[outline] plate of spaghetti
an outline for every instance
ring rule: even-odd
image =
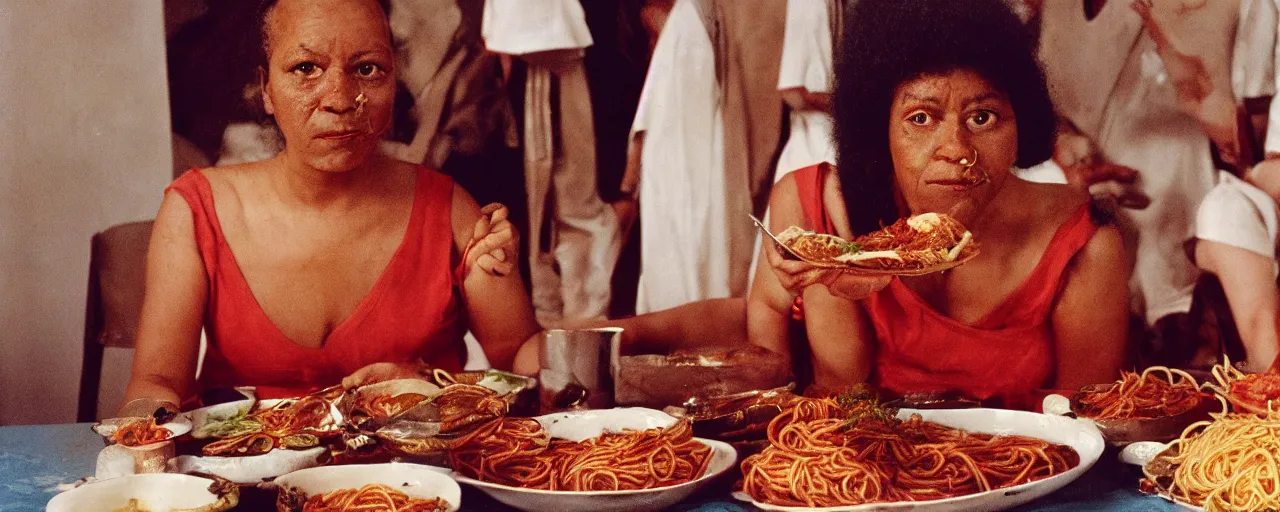
[[[775,236],[767,230],[763,224],[753,218],[760,229],[777,243],[785,256],[807,262],[817,267],[846,269],[857,273],[875,275],[922,275],[952,269],[979,255],[971,233],[959,222],[946,214],[926,213],[901,219],[892,225],[849,241],[833,235],[810,232],[793,226]]]
[[[1140,441],[1155,441],[1166,442],[1177,438],[1188,425],[1209,418],[1209,412],[1217,405],[1210,395],[1203,392],[1194,377],[1180,370],[1154,365],[1141,372],[1123,372],[1121,379],[1113,383],[1087,386],[1080,389],[1069,401],[1069,411],[1079,417],[1089,419],[1097,425],[1109,443],[1119,445]],[[1058,410],[1049,398],[1045,400],[1045,411],[1049,413],[1064,413],[1068,411]]]
[[[1180,437],[1164,446],[1153,456],[1143,457],[1139,445],[1131,445],[1121,457],[1128,462],[1142,464],[1145,479],[1139,484],[1142,491],[1164,497],[1189,509],[1215,511],[1258,510],[1280,510],[1280,498],[1276,491],[1280,486],[1280,474],[1275,470],[1280,464],[1280,414],[1228,413],[1224,400],[1222,413],[1213,413],[1213,420],[1196,423],[1186,428]],[[1146,449],[1147,454],[1156,452]]]
[[[279,489],[277,509],[282,512],[453,512],[459,509],[461,502],[461,491],[457,483],[436,468],[416,464],[389,463],[385,464],[333,466],[305,469],[274,479]]]
[[[772,422],[768,429],[769,445],[762,452],[744,459],[742,491],[734,495],[766,511],[812,510],[843,511],[884,510],[1002,510],[1020,505],[1058,490],[1083,474],[1102,455],[1105,445],[1097,428],[1087,421],[1018,411],[990,409],[888,411],[875,404],[841,402],[833,399],[802,399]]]
[[[533,418],[498,418],[456,440],[448,453],[455,480],[478,488],[500,502],[525,511],[554,510],[561,512],[614,511],[657,511],[675,505],[733,466],[737,452],[726,443],[693,437],[691,424],[652,409],[631,408],[594,411],[577,411]]]
[[[150,449],[154,445],[180,437],[188,433],[192,427],[191,422],[186,418],[180,415],[165,423],[158,424],[155,418],[117,418],[105,420],[93,426],[95,432],[107,439],[109,443],[135,449]]]

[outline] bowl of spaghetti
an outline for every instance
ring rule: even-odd
[[[930,410],[886,410],[877,406],[854,406],[831,399],[802,399],[769,424],[769,447],[743,461],[743,486],[734,496],[769,511],[815,510],[837,511],[892,510],[1001,510],[1021,505],[1062,488],[1088,470],[1102,454],[1105,444],[1097,428],[1090,423],[1072,418],[998,409]]]
[[[1179,438],[1163,446],[1162,450],[1145,450],[1148,455],[1144,457],[1138,450],[1127,448],[1121,459],[1142,465],[1145,478],[1140,484],[1141,491],[1161,496],[1190,509],[1213,511],[1257,510],[1280,510],[1280,498],[1275,491],[1280,485],[1280,475],[1275,471],[1280,464],[1280,414],[1228,413],[1223,402],[1223,412],[1213,414],[1213,420],[1199,422],[1188,427]]]
[[[459,485],[439,470],[429,466],[401,463],[335,466],[305,469],[274,479],[279,489],[276,509],[281,512],[346,512],[369,511],[417,512],[454,512],[460,508],[461,492]]]
[[[1110,444],[1119,445],[1140,441],[1169,441],[1176,438],[1190,424],[1207,419],[1215,403],[1208,394],[1202,392],[1194,377],[1180,370],[1156,366],[1148,368],[1141,373],[1123,372],[1121,379],[1113,383],[1084,386],[1070,400],[1070,412],[1094,422]]]
[[[531,418],[501,418],[488,423],[454,442],[448,458],[457,481],[478,488],[498,501],[521,510],[571,512],[606,511],[661,511],[683,500],[716,477],[734,466],[737,452],[726,443],[693,437],[691,424],[655,410],[639,408],[576,411]]]
[[[171,510],[213,512],[229,510],[238,504],[238,490],[233,486],[222,485],[211,479],[186,475],[158,473],[132,475],[89,483],[64,492],[54,497],[47,505],[47,512],[167,512]]]

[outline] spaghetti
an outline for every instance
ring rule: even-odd
[[[1189,426],[1178,439],[1172,442],[1167,450],[1142,469],[1147,478],[1143,483],[1144,488],[1153,487],[1177,500],[1204,507],[1208,511],[1263,510],[1280,510],[1280,413],[1272,412],[1263,417],[1253,414],[1224,413],[1214,414],[1215,420],[1200,422]]]
[[[954,218],[944,214],[927,213],[902,219],[878,231],[867,234],[850,242],[832,235],[808,232],[796,227],[789,228],[781,233],[778,238],[788,250],[800,258],[811,263],[890,271],[918,271],[943,266],[967,259],[977,253],[970,232]]]
[[[1079,465],[1079,456],[1072,448],[1022,436],[996,436],[973,433],[923,421],[917,414],[904,421],[870,410],[851,411],[832,399],[803,399],[772,421],[768,428],[769,447],[743,461],[743,488],[755,501],[781,506],[826,507],[890,502],[931,500],[1009,487],[1059,474]]]
[[[296,400],[284,401],[272,407],[251,413],[246,419],[257,424],[259,428],[213,442],[202,448],[203,455],[212,456],[236,456],[264,454],[278,447],[290,449],[315,447],[320,443],[319,436],[334,432],[326,424],[331,422],[331,405],[324,395],[326,390]]]
[[[397,416],[425,401],[429,398],[425,395],[414,393],[404,393],[397,395],[383,395],[372,398],[369,402],[368,411],[378,417],[386,418]]]
[[[358,489],[343,489],[310,497],[303,505],[302,512],[446,512],[449,508],[449,504],[440,498],[429,499],[413,498],[386,485],[380,484],[370,484]]]
[[[1077,415],[1093,419],[1152,419],[1179,415],[1196,408],[1205,397],[1194,378],[1181,370],[1158,366],[1153,366],[1140,373],[1124,372],[1120,380],[1102,389],[1081,393],[1078,398]],[[1163,373],[1163,378],[1159,377],[1157,373]]]
[[[1204,387],[1212,390],[1229,402],[1235,410],[1267,416],[1272,409],[1280,410],[1280,374],[1270,372],[1262,374],[1247,374],[1232,366],[1230,360],[1224,356],[1224,361],[1210,370],[1215,382],[1205,384]]]
[[[167,440],[174,434],[166,428],[157,426],[155,418],[145,420],[141,420],[128,423],[119,427],[111,436],[113,442],[124,446],[133,447],[142,446]]]
[[[455,471],[474,479],[515,487],[560,491],[611,491],[649,489],[674,486],[700,478],[706,471],[711,458],[711,448],[693,439],[691,425],[685,420],[668,428],[605,434],[599,437],[578,442],[550,439],[536,419],[500,418],[484,425],[456,441],[449,453],[449,463]]]

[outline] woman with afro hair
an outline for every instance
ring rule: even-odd
[[[783,178],[772,191],[770,228],[776,232],[794,225],[851,239],[908,216],[930,212],[950,214],[971,230],[982,251],[977,258],[953,270],[919,277],[886,278],[864,277],[783,260],[771,246],[764,249],[769,265],[759,266],[747,303],[750,341],[790,359],[801,381],[819,392],[838,392],[865,381],[892,394],[954,393],[1008,407],[1031,408],[1044,389],[1069,389],[1115,379],[1126,357],[1130,264],[1117,229],[1103,222],[1085,194],[1066,185],[1040,184],[1018,179],[1011,170],[1036,165],[1052,156],[1056,119],[1029,31],[1002,0],[862,0],[850,11],[838,57],[833,103],[838,167],[819,165],[798,170]],[[803,329],[791,329],[795,310],[802,309]],[[979,181],[965,180],[976,171]]]

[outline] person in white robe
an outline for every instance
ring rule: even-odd
[[[524,124],[525,173],[530,217],[529,233],[532,297],[538,322],[547,328],[583,320],[602,319],[607,315],[611,296],[611,277],[621,249],[618,221],[613,209],[599,197],[591,104],[582,56],[592,41],[580,0],[486,0],[482,32],[486,47],[493,52],[518,57],[529,63],[525,87]]]
[[[1138,170],[1138,187],[1150,200],[1149,207],[1139,210],[1122,210],[1118,220],[1136,244],[1136,266],[1131,285],[1135,299],[1135,311],[1151,326],[1164,317],[1189,312],[1198,271],[1184,253],[1183,242],[1193,236],[1196,209],[1216,180],[1209,139],[1197,118],[1182,110],[1155,43],[1129,1],[1111,0],[1090,21],[1081,2],[1064,1],[1044,2],[1041,13],[1041,56],[1056,106],[1069,124],[1089,141],[1093,155],[1079,155],[1082,160],[1094,159]],[[1156,0],[1152,9],[1157,17],[1179,17],[1173,31],[1176,37],[1197,36],[1188,50],[1202,58],[1212,78],[1230,87],[1230,62],[1240,4],[1235,0],[1212,1],[1189,13],[1178,14],[1181,2]]]
[[[836,153],[833,136],[833,119],[830,112],[830,93],[834,78],[833,65],[833,45],[837,43],[833,18],[843,15],[842,0],[787,0],[786,24],[777,86],[779,93],[790,108],[788,137],[779,156],[772,180],[774,184],[790,172],[821,163],[836,163]],[[756,234],[749,281],[754,279],[759,259],[762,235]],[[762,220],[768,225],[769,213],[767,207]]]
[[[833,77],[833,36],[829,0],[789,0],[787,4],[787,18],[778,83],[778,90],[790,108],[790,133],[778,161],[774,178],[775,182],[791,171],[824,162],[835,164],[835,148],[832,135],[833,121],[829,109],[830,93]]]
[[[641,269],[636,313],[654,312],[705,299],[731,297],[735,279],[741,279],[738,288],[745,288],[746,275],[732,276],[728,221],[729,201],[751,201],[745,182],[731,190],[725,177],[721,91],[717,78],[716,53],[700,0],[677,0],[667,19],[654,50],[632,130],[631,151],[639,166],[628,171],[637,174],[641,237]]]

